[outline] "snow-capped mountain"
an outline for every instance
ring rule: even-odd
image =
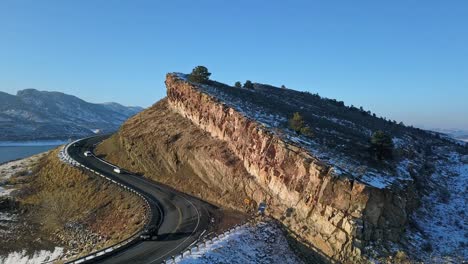
[[[34,89],[27,89],[19,91],[16,95],[0,92],[0,141],[34,140],[45,139],[66,139],[86,136],[98,132],[110,132],[116,130],[126,119],[142,110],[140,107],[128,107],[115,103],[96,104],[87,102],[74,96],[58,92],[39,91]]]
[[[461,141],[468,142],[468,132],[467,130],[457,129],[447,129],[433,128],[435,129],[430,129],[432,130],[441,133],[445,134],[450,137]]]

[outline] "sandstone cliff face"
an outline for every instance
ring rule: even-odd
[[[387,189],[378,189],[348,178],[336,176],[332,167],[322,162],[300,147],[286,142],[281,138],[254,120],[250,119],[213,97],[203,92],[194,85],[175,75],[168,74],[166,82],[169,107],[212,136],[222,141],[242,163],[245,169],[254,178],[245,177],[243,195],[257,204],[265,201],[268,206],[267,212],[282,222],[324,254],[334,260],[351,262],[360,259],[362,249],[371,242],[381,239],[398,240],[405,227],[407,219],[407,199],[402,191]],[[238,191],[226,182],[227,177],[232,183],[239,179],[232,179],[225,171],[210,179],[211,183],[228,193]]]

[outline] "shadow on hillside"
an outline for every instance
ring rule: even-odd
[[[300,241],[292,230],[291,230],[286,226],[278,221],[278,223],[281,227],[284,232],[288,242],[290,246],[293,250],[305,263],[316,264],[332,264],[339,263],[327,257],[320,249],[315,247],[311,244],[303,241]]]

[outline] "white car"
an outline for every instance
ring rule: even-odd
[[[85,151],[84,154],[86,157],[92,156],[92,153],[89,151]]]
[[[121,173],[121,172],[120,168],[116,167],[112,170],[115,172],[119,174]]]

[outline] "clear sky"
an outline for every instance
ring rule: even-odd
[[[165,96],[164,78],[167,72],[189,72],[195,65],[206,65],[212,73],[212,78],[230,84],[248,79],[253,81],[304,90],[345,101],[348,105],[361,106],[383,116],[417,126],[468,129],[468,1],[464,0],[341,1],[330,0],[318,1],[307,0],[301,1],[247,0],[225,1],[217,0],[125,1],[1,0],[0,5],[0,91],[12,93],[25,88],[60,91],[72,94],[92,102],[116,101],[128,105],[148,106]]]

